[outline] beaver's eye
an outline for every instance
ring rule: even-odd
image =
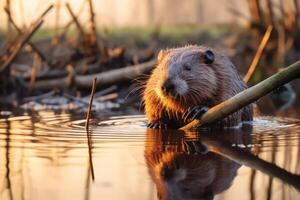
[[[206,52],[205,50],[204,57],[204,63],[207,64],[212,64],[213,63],[215,58],[214,54],[211,50],[207,50]]]
[[[191,69],[191,64],[187,63],[185,63],[184,65],[183,63],[183,68],[188,71],[192,70]]]

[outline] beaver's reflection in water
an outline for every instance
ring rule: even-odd
[[[147,139],[145,147],[145,159],[151,176],[156,185],[159,199],[213,199],[215,195],[220,193],[228,189],[232,183],[236,175],[240,165],[228,159],[210,151],[213,147],[204,145],[203,140],[216,140],[246,147],[251,143],[251,128],[248,130],[231,130],[219,132],[197,132],[189,132],[170,131],[151,129],[147,129]]]

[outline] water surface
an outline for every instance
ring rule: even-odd
[[[146,119],[142,116],[118,117],[103,121],[94,119],[90,128],[90,153],[89,151],[84,116],[70,113],[58,113],[42,111],[36,113],[17,115],[1,116],[0,121],[0,200],[32,199],[36,200],[51,199],[133,199],[157,199],[161,198],[178,199],[201,199],[213,196],[217,199],[300,199],[299,187],[300,181],[300,124],[299,120],[288,118],[262,117],[256,118],[253,127],[248,127],[238,130],[189,132],[161,131],[146,128]],[[91,173],[93,168],[94,174],[94,182]]]

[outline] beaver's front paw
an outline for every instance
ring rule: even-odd
[[[149,122],[147,125],[148,128],[159,129],[167,129],[167,124],[160,122]]]
[[[191,121],[195,119],[200,119],[204,113],[206,113],[209,109],[208,107],[202,106],[197,106],[189,108],[186,112],[184,112],[182,117],[185,122]]]

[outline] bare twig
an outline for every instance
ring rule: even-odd
[[[89,104],[87,113],[85,126],[87,134],[88,141],[89,155],[89,160],[91,172],[92,180],[94,180],[94,172],[92,156],[92,150],[91,152],[92,146],[91,135],[89,129],[89,124],[91,113],[91,108],[93,103],[93,99],[96,88],[96,85],[97,79],[98,78],[94,77],[92,86],[92,90],[91,91]]]
[[[86,119],[85,128],[86,126],[86,131],[90,130],[89,129],[89,123],[91,112],[91,111],[93,100],[94,95],[96,87],[97,77],[94,77],[93,80],[92,88],[90,98],[88,109]]]
[[[231,98],[215,106],[210,109],[202,116],[200,120],[194,120],[190,123],[180,129],[191,129],[196,128],[204,124],[208,124],[224,118],[245,106],[255,101],[278,87],[287,83],[296,78],[300,78],[300,61],[299,61],[283,69],[279,72],[263,81],[254,86],[243,91]]]
[[[73,18],[67,23],[66,24],[62,29],[63,29],[63,32],[61,33],[61,37],[64,37],[68,31],[69,28],[74,22]],[[83,11],[85,7],[86,3],[86,1],[83,1],[78,12],[77,11],[77,15],[75,15],[77,19],[78,19],[81,14]]]
[[[0,68],[0,72],[4,71],[9,65],[13,62],[17,55],[23,47],[29,40],[42,24],[43,22],[43,20],[41,20],[36,23],[32,25],[31,29],[26,33],[23,36],[20,40],[16,47],[15,47],[13,51],[6,61],[3,64]]]
[[[51,66],[51,62],[49,60],[35,45],[29,41],[28,44],[32,49],[32,50],[36,52],[43,61],[49,66]],[[7,14],[9,19],[11,23],[18,32],[20,35],[24,33],[23,32],[17,25],[13,19],[8,9],[5,7],[4,9]]]
[[[266,45],[267,44],[271,34],[273,27],[272,25],[269,25],[263,37],[256,53],[248,70],[248,71],[244,77],[244,81],[247,82],[249,81],[253,74],[260,59],[262,55],[264,49]]]
[[[102,85],[107,84],[117,83],[118,82],[135,78],[140,75],[146,72],[151,70],[155,65],[156,61],[156,59],[143,63],[137,65],[129,66],[122,68],[105,72],[91,75],[79,75],[75,77],[75,81],[78,86],[83,87],[88,87],[89,83],[92,78],[92,77],[96,76],[98,80],[97,83]]]
[[[80,32],[81,35],[84,35],[84,30],[81,25],[73,11],[69,3],[66,4],[67,9],[71,16],[77,27]]]
[[[55,6],[52,4],[50,5],[49,5],[45,11],[41,13],[41,15],[36,19],[39,20],[45,17],[45,15]]]

